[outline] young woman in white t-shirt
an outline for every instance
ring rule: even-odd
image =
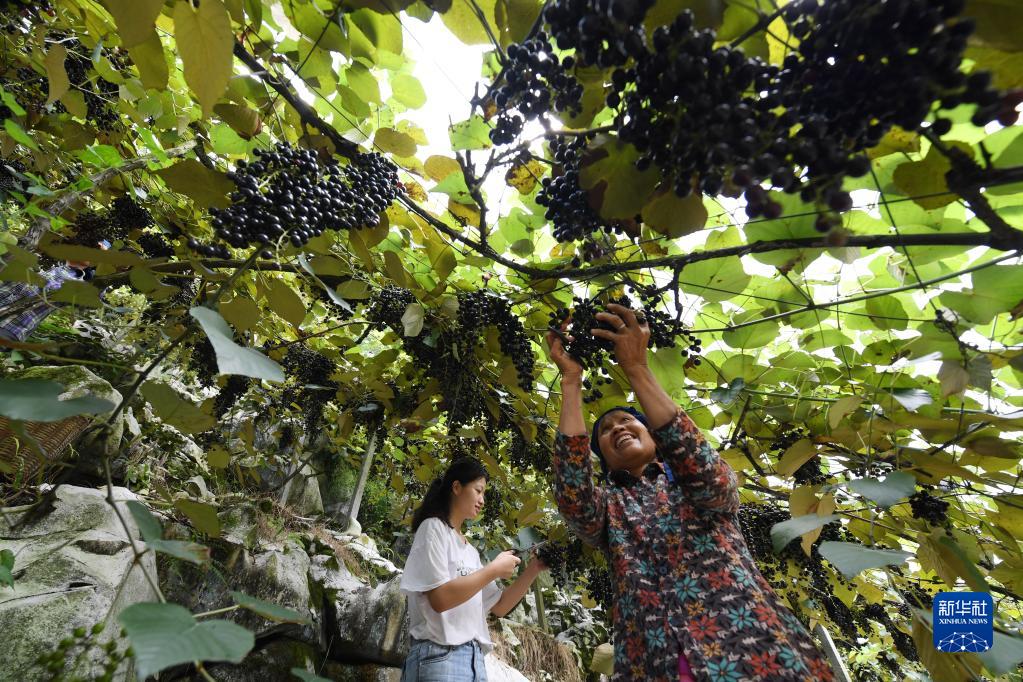
[[[399,588],[407,595],[412,644],[402,670],[402,682],[483,682],[487,679],[484,657],[493,647],[487,624],[487,612],[503,617],[516,606],[537,576],[545,567],[538,558],[525,566],[515,581],[502,591],[495,580],[511,578],[521,560],[511,551],[505,551],[483,567],[478,552],[461,533],[464,522],[479,515],[483,507],[488,475],[483,465],[475,458],[463,457],[454,461],[443,475],[433,481],[413,519],[414,539]]]

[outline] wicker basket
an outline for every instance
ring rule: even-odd
[[[9,420],[0,416],[0,477],[18,483],[32,482],[43,475],[46,468],[60,462],[65,450],[85,429],[92,419],[82,416],[75,416],[63,420],[52,422],[42,422],[28,421],[24,422],[25,432],[37,441],[44,456],[40,457],[37,452],[26,444],[11,430]]]

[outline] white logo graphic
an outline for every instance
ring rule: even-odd
[[[972,633],[956,632],[940,640],[937,647],[939,651],[952,653],[959,652],[972,652],[977,653],[987,651],[991,646],[987,640]]]

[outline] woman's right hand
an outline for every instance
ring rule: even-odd
[[[521,560],[512,549],[500,554],[491,561],[489,565],[492,568],[499,578],[507,579],[512,577]]]
[[[550,354],[552,359],[562,374],[562,378],[581,378],[583,369],[579,362],[568,353],[561,338],[553,331],[548,331],[546,335],[547,344],[550,350]],[[567,320],[561,327],[563,335],[567,329]],[[569,341],[574,341],[574,337],[566,336]]]

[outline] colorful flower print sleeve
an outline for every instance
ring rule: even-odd
[[[703,509],[734,512],[738,510],[739,504],[737,478],[735,473],[710,445],[699,429],[688,415],[681,410],[666,425],[650,431],[665,462],[675,476],[677,485],[685,489],[687,498],[695,505]]]
[[[584,541],[596,547],[606,548],[606,516],[605,491],[593,484],[593,471],[588,436],[584,435],[570,437],[558,432],[556,436],[554,464],[555,474],[555,493],[559,508],[568,526]]]
[[[675,479],[670,483],[657,463],[650,465],[641,477],[614,475],[606,485],[594,486],[588,436],[556,436],[554,457],[555,497],[567,524],[585,541],[606,551],[614,583],[613,634],[616,661],[613,681],[678,682],[680,654],[684,654],[698,682],[833,682],[833,672],[803,624],[794,616],[760,573],[746,545],[737,520],[738,497],[735,472],[712,449],[692,421],[680,410],[674,419],[651,433]]]

